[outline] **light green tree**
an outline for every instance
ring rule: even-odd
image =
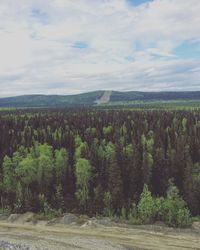
[[[87,207],[87,204],[89,200],[89,183],[92,173],[90,162],[87,159],[83,158],[78,158],[75,165],[76,187],[77,187],[76,196],[79,202],[79,204],[85,208]]]
[[[143,191],[140,197],[140,200],[137,206],[138,214],[138,215],[140,219],[143,223],[148,223],[152,222],[156,214],[156,209],[154,199],[151,194],[151,193],[148,189],[148,187],[145,183],[143,190]]]
[[[6,191],[14,191],[15,187],[15,174],[14,176],[15,171],[13,163],[11,158],[7,156],[5,156],[3,162],[3,185]]]
[[[176,187],[172,181],[169,182],[169,187],[167,192],[167,196],[164,202],[163,207],[163,217],[165,222],[170,226],[181,227],[185,227],[190,225],[191,223],[191,216],[189,211],[184,200],[183,200],[179,194],[178,188]]]
[[[62,184],[63,185],[66,179],[66,176],[68,168],[68,153],[66,149],[62,148],[60,150],[56,150],[55,153],[55,170],[57,183],[57,185],[60,181]]]

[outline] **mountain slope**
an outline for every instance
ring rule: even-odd
[[[97,104],[124,102],[137,101],[141,101],[160,100],[164,101],[177,100],[200,100],[200,91],[182,92],[142,92],[132,91],[128,92],[106,91],[96,91],[92,92],[74,95],[32,95],[3,98],[0,98],[0,107],[54,107],[77,106],[89,106]]]
[[[94,92],[86,93],[75,95],[65,95],[67,96],[61,95],[27,95],[14,97],[0,98],[0,106],[3,107],[7,106],[8,107],[12,106],[13,107],[50,107],[54,106],[54,107],[62,106],[66,106],[87,105],[91,105],[95,103],[95,101],[99,99],[103,95],[104,91],[96,91]]]
[[[110,100],[111,102],[122,101],[131,101],[138,100],[142,101],[149,100],[183,100],[200,99],[200,91],[195,91],[171,92],[139,92],[135,91],[125,92],[121,92],[113,91]]]

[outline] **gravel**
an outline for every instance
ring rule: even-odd
[[[11,242],[6,241],[4,240],[0,240],[0,250],[48,250],[48,248],[41,247],[35,246],[30,246],[23,244],[18,244]]]
[[[13,244],[9,242],[5,241],[0,241],[0,250],[30,250],[30,248],[28,246],[16,244]]]

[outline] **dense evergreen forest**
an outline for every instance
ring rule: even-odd
[[[87,213],[92,215],[99,214],[109,215],[113,214],[125,217],[136,217],[142,214],[143,222],[147,222],[154,218],[158,219],[164,215],[154,211],[164,204],[170,226],[179,222],[173,222],[169,208],[175,200],[175,207],[182,207],[175,219],[189,217],[190,213],[195,216],[200,214],[200,110],[159,111],[143,110],[138,111],[130,110],[118,110],[82,109],[53,109],[4,111],[0,112],[0,196],[2,209],[8,209],[19,212],[30,211],[39,212],[44,209]]]

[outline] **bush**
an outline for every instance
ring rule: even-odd
[[[37,214],[37,219],[39,219],[50,220],[56,217],[61,216],[62,213],[61,209],[58,210],[51,208],[47,202],[47,201],[44,195],[42,194],[43,195],[39,195],[40,211],[38,215]]]
[[[177,227],[188,227],[191,225],[192,221],[191,215],[189,210],[186,206],[186,202],[182,199],[176,186],[170,180],[169,187],[167,193],[167,197],[165,198],[162,197],[158,198],[153,198],[150,191],[148,189],[147,185],[145,185],[139,201],[138,205],[131,208],[128,215],[128,219],[130,224],[142,224],[140,223],[146,224],[154,222],[156,220],[163,220],[168,226]]]
[[[184,209],[180,209],[178,212],[177,219],[177,226],[180,227],[187,227],[191,225],[192,224],[192,220],[189,210],[186,208],[182,208]]]
[[[142,223],[140,219],[139,217],[138,219],[138,216],[137,207],[135,203],[134,202],[129,210],[128,215],[128,223],[132,225],[137,225]]]
[[[170,181],[166,199],[164,201],[162,215],[163,213],[163,219],[165,223],[169,226],[178,227],[186,227],[190,226],[192,222],[191,215],[188,208],[187,209],[186,204],[184,200],[179,196],[179,192],[176,186]]]
[[[146,224],[149,223],[153,222],[156,215],[158,211],[155,205],[155,201],[151,194],[151,193],[148,189],[148,187],[145,183],[143,191],[140,197],[140,200],[137,206],[138,216],[142,222]]]
[[[165,199],[162,197],[156,197],[158,198],[154,198],[154,202],[155,214],[155,220],[162,220],[163,207],[164,201]]]
[[[9,207],[0,207],[0,214],[8,215],[11,214],[12,211],[11,210]]]

